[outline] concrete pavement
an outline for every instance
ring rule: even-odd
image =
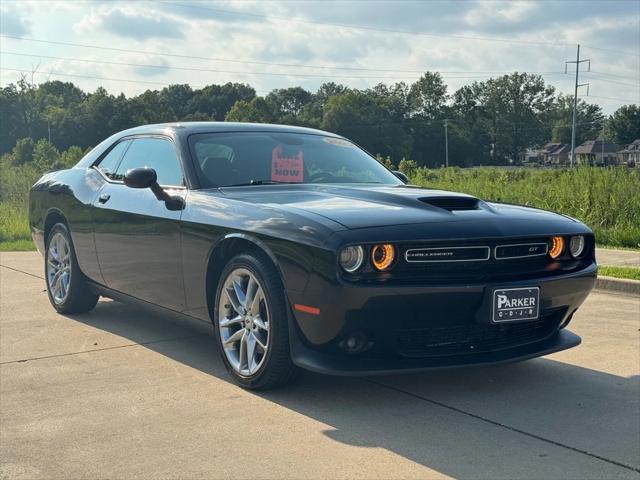
[[[55,314],[44,293],[41,258],[35,253],[0,253],[0,478],[461,478],[640,478],[640,298],[595,292],[577,314],[570,328],[584,338],[582,346],[544,358],[507,366],[367,379],[345,379],[306,374],[292,387],[258,395],[231,385],[209,335],[210,326],[105,300],[88,314],[69,316]]]
[[[624,250],[612,249],[596,248],[596,259],[600,265],[615,266],[623,266],[640,268],[640,251],[636,250]]]

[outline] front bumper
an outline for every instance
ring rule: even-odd
[[[288,293],[290,302],[320,307],[320,315],[293,311],[290,326],[292,360],[297,365],[308,370],[337,375],[358,375],[381,374],[511,362],[523,360],[571,348],[580,343],[580,338],[564,328],[595,285],[597,266],[594,262],[580,271],[553,277],[522,281],[463,285],[423,286],[370,286],[362,287],[327,281],[317,278],[309,284],[313,287],[302,293]],[[500,327],[490,323],[489,298],[495,288],[516,288],[526,286],[540,286],[540,323],[518,322],[518,335],[500,340],[497,335],[482,343],[465,337],[465,332],[479,332],[480,338]],[[436,331],[440,336],[450,328],[456,332],[459,343],[452,341],[445,347],[416,349],[420,342],[427,342]],[[358,353],[347,353],[341,346],[348,337],[354,334],[367,337],[372,347]],[[539,329],[537,335],[526,335],[529,327]],[[408,345],[404,340],[408,333],[413,337]]]
[[[298,366],[307,370],[329,375],[350,376],[382,375],[396,373],[410,373],[431,370],[494,365],[512,363],[550,354],[574,347],[581,343],[581,337],[567,330],[559,330],[553,337],[541,342],[526,345],[512,349],[468,355],[437,357],[426,359],[387,358],[383,359],[351,358],[347,359],[324,354],[305,347],[299,342],[292,345],[291,353],[293,362]]]

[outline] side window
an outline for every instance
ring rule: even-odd
[[[170,141],[159,138],[140,138],[132,140],[132,144],[127,151],[115,174],[116,179],[121,180],[129,169],[140,167],[149,167],[155,169],[158,179],[158,183],[162,185],[181,186],[184,184],[183,177],[179,162],[174,150],[173,145]]]
[[[123,155],[131,143],[131,140],[125,140],[115,145],[99,163],[96,168],[109,178],[115,179],[114,175],[117,167]]]

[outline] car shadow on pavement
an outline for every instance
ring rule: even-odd
[[[544,358],[509,365],[368,378],[329,377],[305,372],[296,383],[283,389],[252,394],[330,426],[324,433],[333,440],[349,445],[385,449],[412,461],[456,478],[478,478],[480,472],[491,472],[504,478],[583,478],[615,476],[637,478],[640,465],[640,380],[638,376],[627,378]],[[189,322],[178,316],[157,313],[117,302],[103,301],[89,314],[68,316],[74,320],[128,339],[162,355],[230,383],[210,332],[212,327],[196,320]]]

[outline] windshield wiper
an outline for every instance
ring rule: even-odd
[[[285,184],[299,184],[302,182],[289,182],[285,181],[265,180],[251,180],[251,181],[247,183],[243,183],[228,185],[225,186],[227,187],[246,186],[258,185],[262,185]]]

